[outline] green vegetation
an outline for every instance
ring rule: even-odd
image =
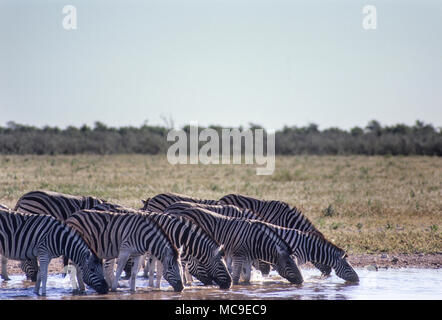
[[[313,124],[305,127],[286,127],[277,131],[275,137],[275,150],[277,155],[298,155],[302,154],[321,155],[347,155],[351,154],[370,155],[432,155],[442,156],[442,129],[436,129],[431,125],[418,121],[412,126],[401,124],[390,126],[382,126],[378,121],[372,121],[364,128],[355,127],[348,131],[337,128],[330,128],[320,131],[317,125]],[[171,143],[167,141],[168,128],[159,126],[123,127],[117,128],[109,127],[100,122],[96,122],[93,129],[85,125],[79,128],[70,126],[65,129],[47,126],[40,128],[9,122],[6,128],[0,127],[0,154],[46,154],[50,155],[65,154],[165,154]],[[282,172],[276,179],[292,179],[286,173]],[[366,168],[361,168],[360,175],[362,179],[367,176]],[[221,132],[222,127],[217,126],[209,127]],[[251,129],[261,128],[257,125],[249,124]],[[189,126],[182,128],[188,132]]]

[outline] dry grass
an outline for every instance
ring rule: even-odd
[[[432,157],[298,156],[288,157],[277,157],[275,173],[269,176],[257,176],[254,167],[249,165],[170,165],[164,156],[128,155],[105,156],[91,155],[74,156],[0,156],[0,202],[12,207],[22,194],[31,190],[44,189],[74,194],[92,195],[135,207],[140,207],[142,199],[163,192],[178,192],[202,198],[218,198],[229,193],[242,193],[260,198],[282,200],[301,209],[328,238],[351,253],[433,253],[442,251],[442,158]]]

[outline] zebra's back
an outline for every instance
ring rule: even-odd
[[[233,205],[243,209],[247,209],[251,210],[260,217],[261,220],[277,225],[288,228],[299,229],[297,230],[314,232],[318,235],[323,236],[322,234],[306,216],[299,210],[295,207],[293,207],[284,202],[275,200],[262,200],[239,194],[230,194],[221,198],[219,202],[223,204]]]
[[[181,201],[204,204],[218,204],[217,200],[204,199],[200,199],[192,197],[185,195],[174,193],[163,193],[155,196],[144,201],[143,200],[144,205],[142,210],[147,210],[155,212],[163,212],[166,208],[174,203]]]
[[[15,211],[40,215],[50,215],[61,221],[65,220],[73,213],[80,210],[92,208],[100,204],[105,203],[105,201],[91,196],[77,196],[50,191],[38,190],[36,191],[32,191],[25,194],[19,199],[14,209]]]

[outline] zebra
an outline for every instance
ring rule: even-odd
[[[179,256],[178,251],[164,232],[155,222],[148,218],[148,215],[130,212],[117,212],[94,210],[80,210],[71,215],[65,222],[80,233],[99,258],[113,261],[118,258],[117,268],[115,276],[111,272],[106,272],[106,279],[111,285],[111,290],[116,291],[120,276],[125,265],[129,258],[133,258],[133,264],[130,280],[130,291],[134,293],[136,276],[141,256],[148,252],[155,256],[162,262],[164,269],[163,275],[176,292],[183,291],[183,284],[179,260]],[[110,267],[108,270],[113,270],[113,265],[111,262]]]
[[[217,200],[205,199],[201,199],[181,194],[175,193],[163,193],[155,196],[145,200],[141,200],[144,206],[139,210],[148,210],[156,212],[162,212],[169,206],[177,202],[183,201],[187,202],[200,204],[205,205],[218,205],[221,203]],[[270,266],[264,262],[254,261],[253,264],[260,270],[263,275],[268,275],[270,271]],[[201,276],[203,271],[200,267],[198,274]],[[253,215],[255,220],[259,220],[257,216]],[[229,270],[230,268],[230,262],[228,258],[227,260],[229,263]]]
[[[289,245],[292,250],[293,255],[297,257],[298,261],[304,263],[308,261],[333,268],[338,276],[343,279],[350,282],[359,282],[358,276],[352,267],[346,260],[347,257],[346,252],[330,242],[323,237],[314,232],[308,231],[301,231],[297,229],[290,228],[286,228],[268,223],[266,223],[269,227],[279,235]],[[256,219],[257,216],[251,211],[243,210],[237,207],[230,205],[206,205],[182,202],[178,202],[169,208],[176,210],[185,210],[188,208],[201,207],[217,213],[227,217],[232,217],[236,218],[241,217],[245,219]],[[246,270],[247,274],[246,278],[250,276],[250,270]]]
[[[324,236],[302,212],[295,207],[292,207],[285,202],[273,200],[266,201],[239,194],[229,194],[219,199],[218,204],[225,205],[233,205],[245,210],[243,214],[248,214],[247,210],[251,210],[255,214],[259,216],[259,220],[262,220],[272,224],[288,228],[311,232],[321,237],[325,238]],[[328,276],[331,272],[330,266],[326,266],[319,263],[314,263],[315,267],[320,270],[323,276]]]
[[[163,212],[167,207],[176,202],[182,201],[194,203],[197,203],[213,205],[218,204],[217,200],[200,199],[176,193],[163,193],[157,195],[152,198],[149,198],[145,200],[142,200],[144,206],[139,210],[147,210],[155,212]]]
[[[110,206],[113,204],[110,204],[105,200],[90,196],[78,196],[51,191],[41,190],[35,190],[22,195],[16,204],[14,210],[20,212],[41,215],[50,215],[60,221],[64,221],[72,214],[77,211],[84,209],[91,209],[99,205],[103,206],[106,205]],[[35,277],[36,272],[35,265],[30,261],[25,261],[21,263],[21,268],[32,281]],[[130,273],[125,267],[126,279]],[[63,262],[65,266],[69,263],[64,257]]]
[[[223,245],[227,256],[231,257],[233,266],[232,275],[233,284],[238,284],[243,265],[248,266],[254,260],[261,260],[275,265],[277,272],[292,283],[300,285],[303,281],[302,276],[294,261],[290,257],[290,249],[286,243],[270,228],[265,224],[260,221],[226,217],[202,208],[196,206],[183,210],[179,207],[176,211],[173,204],[165,210],[165,213],[185,217],[189,219],[203,228],[208,233],[212,236],[214,240]]]
[[[7,259],[6,257],[2,255],[1,258],[2,267],[1,270],[1,275],[2,279],[6,280],[10,280],[10,279],[7,272]],[[5,205],[0,203],[0,210],[11,210],[10,208]]]
[[[28,261],[21,261],[20,266],[21,270],[25,272],[27,276],[27,279],[32,281],[35,282],[37,278],[38,268],[38,264],[37,260],[30,260]],[[8,259],[2,255],[1,259],[2,263],[1,276],[4,280],[10,280],[8,275],[7,272],[7,261]],[[0,204],[0,209],[6,210],[10,211],[11,209],[5,205],[4,204]]]
[[[322,233],[314,226],[312,222],[295,207],[291,207],[286,203],[279,201],[266,201],[253,198],[238,194],[231,194],[224,196],[218,200],[200,199],[176,193],[162,193],[143,201],[143,209],[147,209],[160,212],[165,210],[170,205],[177,202],[182,201],[207,205],[233,205],[245,210],[244,215],[254,219],[261,220],[279,226],[313,232],[320,236],[324,237]],[[330,266],[325,266],[318,263],[314,263],[315,267],[319,269],[324,277],[328,275],[332,272]],[[253,262],[263,274],[268,274],[270,266],[266,266],[264,262]]]
[[[160,213],[148,212],[149,218],[157,222],[177,246],[183,246],[184,252],[183,262],[193,262],[192,266],[196,265],[205,269],[209,278],[203,278],[199,276],[198,268],[189,268],[190,273],[205,284],[211,284],[212,280],[222,289],[226,289],[230,288],[232,279],[222,258],[224,251],[203,229],[187,220]]]
[[[153,212],[146,210],[136,210],[116,205],[111,208],[107,205],[100,205],[94,208],[96,210],[108,210],[122,213],[126,212],[139,213],[146,216],[159,225],[175,246],[183,249],[182,258],[183,264],[189,263],[191,267],[188,271],[204,284],[209,285],[215,282],[222,289],[228,289],[231,285],[231,277],[222,258],[224,253],[221,247],[200,227],[181,217],[177,217],[157,212]],[[203,274],[198,271],[202,269],[206,270]],[[161,276],[161,272],[157,273]],[[148,280],[151,281],[153,277]]]
[[[64,221],[74,212],[85,209],[91,209],[100,204],[107,203],[107,201],[105,200],[90,196],[78,196],[56,192],[43,190],[35,190],[27,193],[21,196],[17,202],[14,211],[42,215],[50,215],[59,220],[60,221]]]
[[[48,268],[51,259],[64,255],[73,261],[78,268],[84,282],[80,282],[80,290],[85,291],[84,283],[91,287],[97,292],[104,295],[108,290],[108,286],[104,278],[102,263],[75,230],[55,219],[49,216],[40,216],[1,209],[0,212],[0,254],[10,259],[17,260],[24,260],[39,261],[40,265],[34,289],[35,294],[40,294],[40,286],[42,295],[46,295],[46,287]]]

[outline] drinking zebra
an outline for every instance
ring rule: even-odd
[[[41,294],[46,295],[46,287],[48,268],[51,259],[64,255],[73,261],[77,266],[84,282],[80,283],[80,290],[85,291],[84,284],[85,283],[101,294],[108,292],[108,286],[104,278],[103,273],[102,263],[93,253],[77,232],[68,226],[50,216],[32,215],[1,209],[0,212],[0,253],[7,258],[15,260],[24,260],[39,261],[40,265],[34,290],[35,294],[39,294],[41,285]]]
[[[106,278],[108,282],[112,284],[112,291],[116,291],[121,273],[129,258],[133,258],[133,265],[130,280],[130,291],[135,291],[136,274],[139,268],[139,264],[141,256],[148,252],[152,254],[162,262],[164,270],[163,275],[176,292],[183,291],[183,285],[178,252],[176,248],[161,228],[145,214],[129,212],[117,212],[93,210],[82,210],[74,213],[66,220],[66,224],[78,231],[93,250],[99,258],[109,260],[118,258],[117,269],[114,277],[112,267],[112,272],[106,272]]]
[[[230,194],[223,197],[219,200],[201,199],[196,198],[180,194],[172,193],[162,193],[143,201],[145,209],[159,211],[163,211],[169,206],[177,202],[182,201],[207,205],[232,205],[244,209],[243,216],[267,222],[276,225],[288,228],[292,228],[316,233],[319,236],[324,236],[303,213],[296,208],[292,207],[285,203],[280,201],[265,201],[238,194]],[[314,263],[315,267],[319,269],[324,276],[330,275],[331,270],[330,266],[321,265],[320,263]],[[269,273],[270,267],[265,265],[265,263],[255,261],[254,264],[263,274]]]
[[[26,273],[27,277],[27,279],[32,281],[35,282],[37,278],[38,268],[38,264],[36,260],[28,260],[26,261],[21,261],[20,266],[21,269]],[[1,277],[5,280],[9,280],[9,277],[7,273],[7,263],[8,259],[4,256],[1,256],[2,269],[1,270]],[[1,204],[0,205],[0,209],[7,210],[11,210],[10,208],[5,205]]]
[[[292,250],[293,255],[302,263],[308,262],[307,261],[331,268],[335,269],[336,275],[349,282],[358,282],[359,278],[354,270],[346,260],[347,257],[345,251],[341,249],[324,238],[313,232],[299,230],[291,228],[286,228],[271,224],[266,223],[269,227],[279,235],[289,246]],[[228,217],[250,219],[256,219],[256,216],[251,211],[243,210],[237,207],[230,205],[206,205],[182,202],[178,202],[168,208],[171,210],[184,210],[196,207],[200,207],[222,215]],[[246,279],[250,277],[250,269],[246,269]]]
[[[2,255],[1,258],[2,267],[1,268],[1,275],[2,279],[7,280],[9,280],[10,279],[7,273],[7,259],[6,257]],[[3,210],[10,210],[10,208],[5,205],[1,204],[0,205],[0,209]]]
[[[230,194],[223,197],[219,200],[219,204],[233,205],[245,210],[252,210],[252,212],[260,217],[259,219],[275,225],[287,228],[290,228],[313,233],[321,237],[325,238],[324,236],[302,212],[295,207],[292,207],[285,202],[273,200],[266,201],[239,194]],[[323,265],[319,263],[314,263],[315,267],[319,269],[324,276],[330,275],[331,270],[330,266]]]
[[[107,205],[112,206],[107,201],[91,196],[78,196],[51,191],[37,190],[26,193],[21,196],[17,202],[14,210],[20,212],[41,215],[50,215],[60,221],[64,221],[72,214],[77,211],[85,209],[91,209],[98,205],[102,206]],[[34,269],[35,265],[30,261],[23,261],[21,264],[21,268],[26,274],[28,278],[33,279],[36,272]],[[125,268],[126,273],[126,277],[129,275],[128,268]],[[64,257],[64,265],[68,265],[68,262]],[[72,279],[73,282],[76,279]]]
[[[177,248],[182,248],[181,260],[185,266],[188,262],[191,266],[190,273],[206,285],[212,284],[214,282],[219,285],[221,289],[228,289],[231,285],[231,277],[222,258],[223,252],[222,248],[201,228],[197,225],[192,223],[188,220],[181,217],[177,217],[162,213],[142,210],[135,210],[115,205],[112,208],[108,205],[98,205],[94,210],[109,210],[113,212],[125,213],[126,212],[139,213],[146,216],[160,226],[163,231]],[[204,276],[198,273],[199,268],[205,269]],[[152,281],[153,277],[150,277],[149,281],[152,286]],[[159,279],[161,279],[161,273],[158,271]]]
[[[211,235],[214,240],[223,245],[227,256],[231,257],[233,266],[232,275],[233,284],[238,284],[243,265],[248,266],[254,260],[261,260],[275,265],[277,272],[292,283],[297,284],[301,284],[303,280],[300,272],[294,261],[290,257],[290,249],[286,243],[270,228],[265,224],[260,221],[226,217],[202,208],[196,206],[183,210],[180,209],[174,210],[174,205],[168,207],[165,211],[168,214],[185,217],[202,227],[205,231]]]

